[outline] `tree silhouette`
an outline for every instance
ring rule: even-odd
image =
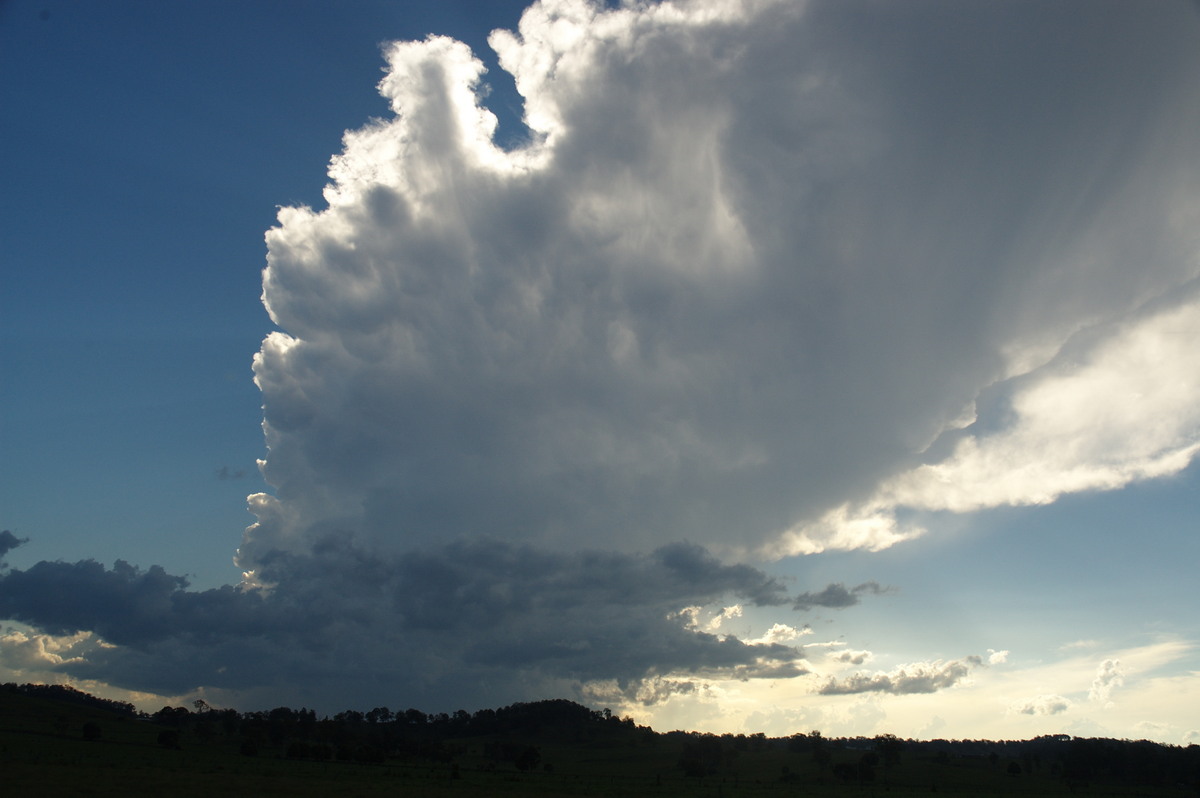
[[[883,760],[884,766],[888,769],[900,763],[900,756],[903,745],[902,741],[893,734],[878,735],[875,739],[875,748]]]

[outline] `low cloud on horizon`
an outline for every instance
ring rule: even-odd
[[[724,565],[697,544],[671,544],[644,556],[584,549],[567,555],[487,538],[392,554],[363,550],[348,537],[329,537],[304,554],[279,552],[262,565],[260,575],[271,582],[270,590],[230,586],[190,592],[187,580],[155,566],[143,570],[120,560],[110,569],[94,561],[40,563],[23,570],[0,566],[0,616],[29,624],[56,638],[94,632],[90,645],[80,640],[74,657],[40,663],[75,678],[167,695],[182,694],[201,686],[220,691],[249,691],[283,701],[300,673],[310,702],[331,710],[331,700],[369,702],[397,682],[412,703],[481,707],[497,702],[542,697],[548,686],[577,698],[609,682],[631,701],[672,673],[714,678],[788,678],[806,673],[802,648],[770,639],[750,641],[697,628],[680,608],[709,605],[732,595],[751,606],[778,607],[795,602],[778,580],[748,565]],[[0,533],[0,549],[12,549],[21,543],[7,531]]]

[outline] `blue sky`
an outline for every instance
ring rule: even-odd
[[[521,4],[355,2],[352,14],[327,3],[10,3],[1,9],[5,196],[4,357],[5,449],[22,455],[4,469],[5,526],[31,539],[13,562],[89,556],[110,562],[117,539],[131,561],[160,563],[209,587],[237,577],[230,560],[246,522],[244,494],[263,489],[254,461],[262,455],[260,396],[250,379],[249,360],[271,325],[259,303],[264,231],[273,224],[277,205],[319,203],[325,168],[345,131],[387,111],[374,86],[381,73],[380,43],[391,38],[422,38],[439,24],[481,47],[489,30],[519,16]]]
[[[524,3],[13,2],[0,5],[0,161],[4,262],[0,317],[2,571],[0,665],[6,680],[64,680],[151,706],[202,696],[215,705],[418,706],[434,712],[560,695],[625,712],[657,728],[1015,738],[1057,732],[1195,742],[1200,689],[1195,589],[1200,439],[1200,218],[1200,16],[1191,4],[871,3],[693,2],[608,9],[570,0]]]

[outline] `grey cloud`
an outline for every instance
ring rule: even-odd
[[[157,565],[144,572],[119,559],[110,570],[94,561],[82,561],[74,564],[41,562],[24,571],[14,569],[4,576],[0,596],[0,615],[19,620],[36,619],[38,626],[54,634],[72,633],[84,629],[101,629],[117,643],[125,643],[169,633],[171,619],[170,596],[187,585],[186,579],[169,575]]]
[[[872,652],[868,651],[840,651],[830,657],[832,659],[839,662],[856,665],[861,665],[873,658]]]
[[[688,695],[698,692],[698,687],[694,681],[679,681],[657,678],[649,680],[642,684],[633,696],[626,696],[646,706],[651,706],[665,701],[675,695]]]
[[[807,592],[799,595],[794,599],[794,610],[807,610],[815,607],[838,608],[844,608],[860,604],[862,594],[878,595],[889,591],[874,581],[860,584],[848,590],[843,583],[832,583],[818,593]]]
[[[25,570],[8,570],[0,579],[0,617],[27,622],[50,634],[68,634],[83,630],[96,632],[111,643],[135,646],[173,636],[181,632],[200,638],[221,637],[230,634],[248,634],[299,627],[299,619],[288,619],[284,613],[263,611],[261,596],[229,586],[197,593],[187,591],[188,582],[185,577],[168,574],[159,565],[143,570],[118,559],[110,569],[91,559],[72,563],[42,561]]]
[[[0,559],[10,551],[27,542],[27,540],[18,538],[9,530],[2,530],[0,533]]]
[[[954,660],[946,662],[922,663],[901,667],[890,673],[856,674],[841,680],[831,678],[817,691],[824,695],[839,695],[878,692],[898,695],[931,693],[954,686],[970,674],[971,667],[981,665],[980,657],[968,657],[961,660]]]
[[[250,570],[272,549],[305,547],[332,531],[352,528],[369,544],[399,550],[479,534],[578,549],[597,539],[623,551],[647,551],[677,540],[752,550],[910,466],[991,384],[1011,374],[1013,352],[1057,347],[1078,328],[1124,312],[1194,276],[1188,235],[1171,226],[1198,181],[1194,82],[1198,54],[1174,8],[1080,3],[1069,14],[1043,3],[861,5],[853,3],[690,4],[673,19],[649,5],[625,8],[595,25],[596,8],[548,0],[528,11],[517,34],[492,37],[525,100],[533,144],[505,155],[487,145],[487,115],[475,106],[480,67],[463,47],[443,38],[392,46],[381,90],[398,114],[351,133],[331,167],[326,210],[284,208],[269,237],[263,299],[282,332],[266,339],[254,365],[265,406],[265,478],[275,491],[250,502],[258,521],[245,536],[238,562]],[[579,34],[568,49],[551,29]]]
[[[282,550],[263,557],[258,577],[272,586],[265,591],[228,587],[189,592],[186,580],[155,566],[144,571],[119,561],[110,569],[92,561],[40,563],[26,570],[8,570],[0,579],[0,614],[57,635],[91,630],[116,647],[96,647],[56,667],[66,673],[134,689],[179,693],[203,684],[220,689],[276,695],[277,700],[313,689],[309,704],[380,700],[379,692],[398,679],[409,702],[485,704],[582,690],[589,681],[611,681],[633,696],[644,681],[673,673],[713,674],[734,678],[789,678],[803,673],[798,648],[777,644],[756,644],[688,629],[677,613],[681,607],[714,602],[733,594],[753,603],[782,604],[788,599],[772,578],[746,565],[723,566],[697,545],[676,544],[646,555],[591,551],[554,552],[493,540],[468,540],[416,551],[384,555],[359,547],[350,536],[329,536],[306,554]]]
[[[653,558],[669,575],[672,582],[686,584],[704,584],[715,590],[727,590],[759,606],[773,606],[785,604],[789,599],[778,581],[747,565],[742,564],[724,565],[699,545],[686,543],[672,543],[658,549],[652,554]]]

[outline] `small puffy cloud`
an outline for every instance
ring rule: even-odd
[[[1040,695],[1028,700],[1010,707],[1011,712],[1028,715],[1049,716],[1063,713],[1070,709],[1072,705],[1071,700],[1059,695]]]
[[[10,551],[27,542],[27,540],[18,538],[8,530],[2,530],[0,533],[0,557],[2,557]]]
[[[872,652],[865,650],[842,650],[830,655],[829,659],[833,661],[858,666],[870,661],[874,656]]]
[[[840,609],[856,605],[861,601],[860,596],[865,594],[878,595],[889,590],[874,582],[866,582],[849,589],[840,583],[831,584],[819,592],[806,592],[796,597],[793,603],[794,610],[807,610],[817,607]]]
[[[1089,700],[1106,704],[1110,703],[1110,698],[1114,689],[1123,685],[1125,673],[1121,667],[1120,661],[1116,659],[1106,659],[1099,666],[1094,679],[1089,690]]]
[[[988,656],[987,661],[989,665],[993,665],[1006,663],[1010,652],[1007,650],[998,650],[988,649]]]
[[[582,694],[587,700],[600,704],[651,707],[669,702],[674,696],[702,696],[709,690],[703,682],[684,678],[667,678],[657,676],[622,686],[619,682],[610,680],[591,682],[584,687]]]
[[[812,634],[812,630],[806,627],[798,628],[782,623],[775,623],[760,637],[746,642],[750,643],[785,644],[803,636]]]
[[[918,663],[902,666],[890,672],[878,672],[874,674],[855,674],[840,680],[831,677],[818,691],[821,695],[840,695],[866,693],[885,693],[897,695],[933,693],[956,685],[968,676],[972,667],[980,665],[982,661],[977,657],[968,657],[960,660],[940,661],[929,663]]]

